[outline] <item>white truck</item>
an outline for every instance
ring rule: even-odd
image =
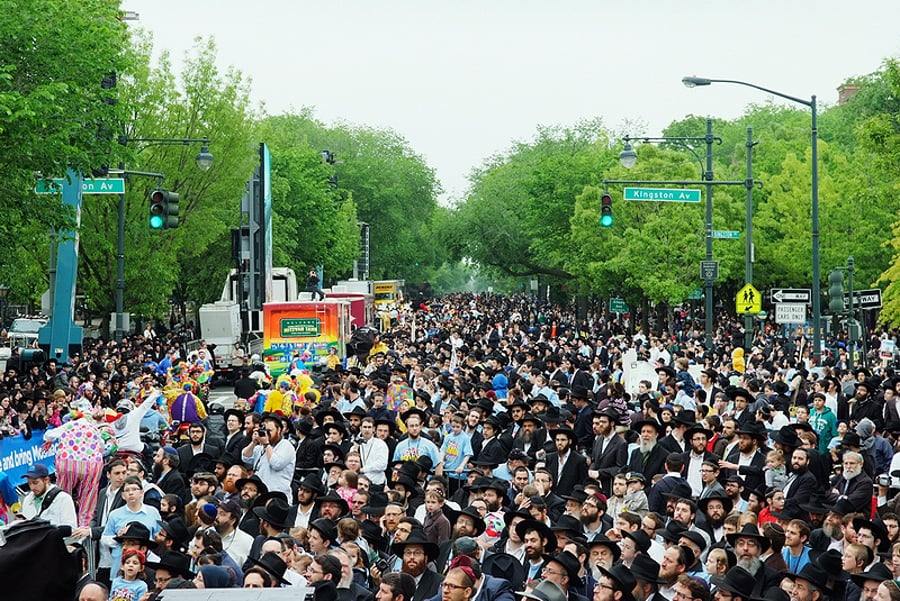
[[[208,348],[212,348],[216,365],[216,375],[232,380],[236,373],[236,366],[233,361],[235,344],[243,342],[240,309],[236,303],[228,301],[219,301],[202,305],[199,310],[200,340],[190,341],[187,346],[188,352],[199,349],[201,341],[205,341]]]

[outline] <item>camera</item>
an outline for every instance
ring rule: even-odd
[[[268,436],[268,432],[266,428],[264,427],[260,427],[257,431],[257,435],[260,437],[266,437]]]
[[[891,476],[884,474],[879,476],[878,475],[877,483],[879,486],[890,487],[891,485]]]
[[[388,562],[384,559],[380,559],[375,565],[381,574],[387,574],[390,570],[390,566]]]

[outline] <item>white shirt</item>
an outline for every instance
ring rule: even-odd
[[[266,457],[265,452],[266,448],[258,444],[249,458],[242,453],[242,460],[247,467],[253,470],[266,485],[270,491],[282,491],[289,499],[292,498],[291,483],[295,471],[296,456],[294,447],[287,439],[283,438],[272,448],[271,458]],[[243,561],[237,564],[242,565]]]
[[[255,538],[236,527],[231,534],[222,537],[222,542],[223,550],[229,554],[234,560],[238,566],[242,566],[246,561]]]
[[[359,444],[359,451],[362,463],[361,473],[369,479],[372,484],[381,485],[385,484],[385,471],[388,464],[389,450],[385,442],[378,438],[373,436],[372,438]]]
[[[702,455],[697,456],[692,453],[690,455],[690,461],[686,470],[686,478],[692,489],[692,494],[698,498],[703,488],[700,470],[702,465],[703,459]]]
[[[39,518],[49,521],[54,526],[69,526],[73,529],[77,527],[77,515],[73,498],[66,492],[61,489],[48,508],[39,515],[41,503],[36,504],[34,493],[29,492],[21,503],[21,513],[26,519]],[[58,487],[49,483],[43,496],[45,496]]]

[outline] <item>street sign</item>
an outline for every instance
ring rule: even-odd
[[[740,239],[740,232],[731,230],[713,230],[712,237],[715,239]]]
[[[854,308],[866,310],[873,309],[878,309],[882,308],[882,295],[880,289],[867,289],[865,290],[854,290]],[[844,306],[845,310],[849,310],[849,295],[845,291],[844,296]]]
[[[771,297],[773,302],[780,303],[811,303],[811,289],[795,289],[773,288],[771,291]],[[790,323],[798,323],[796,322],[787,322]]]
[[[714,280],[718,278],[718,271],[719,263],[716,261],[701,261],[700,268],[701,278],[705,281],[710,280]]]
[[[623,313],[628,313],[628,307],[624,299],[620,298],[610,298],[610,311],[614,313],[625,314]]]
[[[123,178],[107,178],[105,179],[84,179],[82,182],[82,194],[125,194],[125,184]],[[59,194],[65,181],[63,178],[53,178],[52,183],[45,180],[39,180],[35,186],[35,193],[40,194]]]
[[[759,313],[762,309],[761,296],[759,292],[753,285],[748,283],[738,292],[736,299],[736,312],[739,314],[752,314]]]
[[[698,189],[678,189],[656,188],[633,188],[625,187],[623,195],[623,200],[642,201],[669,202],[678,202],[699,203],[701,200],[701,191]]]
[[[703,290],[700,288],[696,288],[688,295],[688,300],[699,300],[703,298]]]
[[[806,304],[802,303],[786,303],[780,302],[775,305],[775,319],[777,324],[798,324],[805,323],[806,319]]]

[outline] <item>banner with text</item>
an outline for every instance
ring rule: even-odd
[[[30,464],[37,463],[45,463],[52,474],[54,470],[55,454],[55,445],[47,453],[41,450],[44,431],[36,429],[29,440],[25,440],[21,434],[3,437],[0,441],[0,470],[6,472],[10,482],[15,486],[19,485]]]

